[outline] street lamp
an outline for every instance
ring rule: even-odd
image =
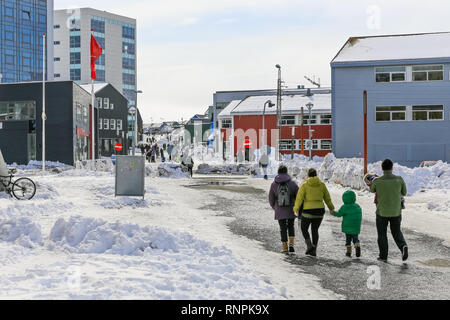
[[[135,143],[136,127],[137,129],[136,124],[137,108],[134,106],[130,106],[132,107],[129,107],[128,111],[130,115],[134,116],[133,127],[133,135],[132,146],[132,155],[135,156],[135,151],[136,145]]]
[[[280,145],[282,137],[281,114],[282,114],[281,109],[282,97],[282,88],[281,71],[281,67],[278,63],[275,67],[278,69],[278,74],[277,95],[277,126],[279,131],[278,134],[277,154],[278,160],[281,160],[280,147]]]
[[[276,105],[272,103],[271,100],[269,100],[265,102],[263,110],[263,117],[262,128],[263,130],[262,141],[264,152],[266,155],[267,153],[267,148],[265,144],[265,116],[266,106],[268,106],[268,108],[271,108],[275,106]]]
[[[312,109],[314,105],[310,102],[305,106],[308,108],[309,112],[309,117],[308,121],[309,127],[309,159],[311,162],[312,158],[312,132],[313,132],[311,128],[312,110]]]

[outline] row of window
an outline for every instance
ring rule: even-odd
[[[31,9],[32,8],[25,7],[18,11],[20,15],[21,23],[29,24],[32,22],[33,18],[33,13]],[[5,5],[3,8],[3,12],[2,16],[4,17],[5,21],[14,21],[14,20],[16,16],[16,8],[10,7]],[[47,22],[46,12],[44,8],[43,9],[39,9],[37,13],[37,22],[40,24],[46,24]]]
[[[101,109],[110,110],[114,110],[114,104],[112,103],[110,103],[110,99],[108,98],[97,97],[96,100],[97,104],[97,108]]]
[[[285,151],[292,150],[292,142],[294,142],[294,150],[301,150],[301,140],[281,140],[279,141],[280,145],[280,149],[281,151]],[[328,140],[322,139],[324,140],[319,140],[315,139],[317,140],[312,140],[312,150],[332,150],[332,140]],[[305,150],[309,150],[311,142],[308,140],[303,140],[303,149]]]
[[[375,82],[390,82],[421,81],[444,81],[444,65],[421,65],[419,66],[412,66],[408,67],[404,66],[384,67],[379,67],[375,68]]]
[[[114,131],[118,130],[121,131],[123,130],[123,120],[121,119],[105,119],[99,118],[99,130],[110,130]]]
[[[399,121],[440,121],[444,120],[444,109],[443,105],[422,105],[418,106],[376,106],[376,122]]]
[[[310,120],[309,114],[305,114],[304,116],[303,114],[303,124],[306,125],[312,124],[317,125],[321,124],[322,125],[327,125],[332,123],[332,115],[330,114],[320,114],[312,115],[311,119]],[[284,126],[291,126],[300,125],[301,123],[301,115],[286,115],[281,117],[281,125]]]

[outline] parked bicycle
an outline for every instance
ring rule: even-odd
[[[0,189],[8,194],[12,197],[14,197],[19,200],[31,200],[35,196],[36,192],[36,185],[31,179],[23,177],[13,181],[14,175],[17,171],[13,169],[8,172],[9,176],[0,176]]]

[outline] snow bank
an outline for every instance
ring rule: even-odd
[[[158,166],[158,172],[160,177],[173,178],[187,178],[190,176],[189,173],[185,167],[180,164],[174,163],[163,163]]]
[[[11,165],[8,166],[11,167],[21,170],[28,170],[41,169],[42,167],[42,161],[37,161],[31,160],[28,165],[18,165],[16,162]],[[47,161],[44,163],[46,164],[46,168],[65,168],[63,169],[73,168],[70,166],[59,162],[55,162]]]
[[[4,219],[0,220],[0,241],[12,242],[28,248],[33,248],[37,245],[42,245],[42,238],[40,226],[36,224],[27,218],[11,218],[9,219]]]
[[[203,174],[226,174],[255,175],[258,167],[256,164],[233,164],[215,165],[211,165],[206,163],[202,163],[197,167],[196,173]]]

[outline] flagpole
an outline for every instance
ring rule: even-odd
[[[92,111],[91,124],[92,144],[92,160],[94,160],[96,159],[95,150],[95,101],[94,84],[94,80],[91,74],[91,99]],[[91,29],[91,38],[93,35],[93,29]],[[92,51],[91,53],[91,60],[92,58]]]
[[[43,91],[42,98],[42,171],[45,172],[46,166],[45,164],[46,160],[46,138],[46,104],[46,95],[45,97],[46,91],[45,93],[46,79],[45,77],[46,73],[46,35],[44,32],[43,37],[43,78],[42,83],[43,81],[42,93]]]

